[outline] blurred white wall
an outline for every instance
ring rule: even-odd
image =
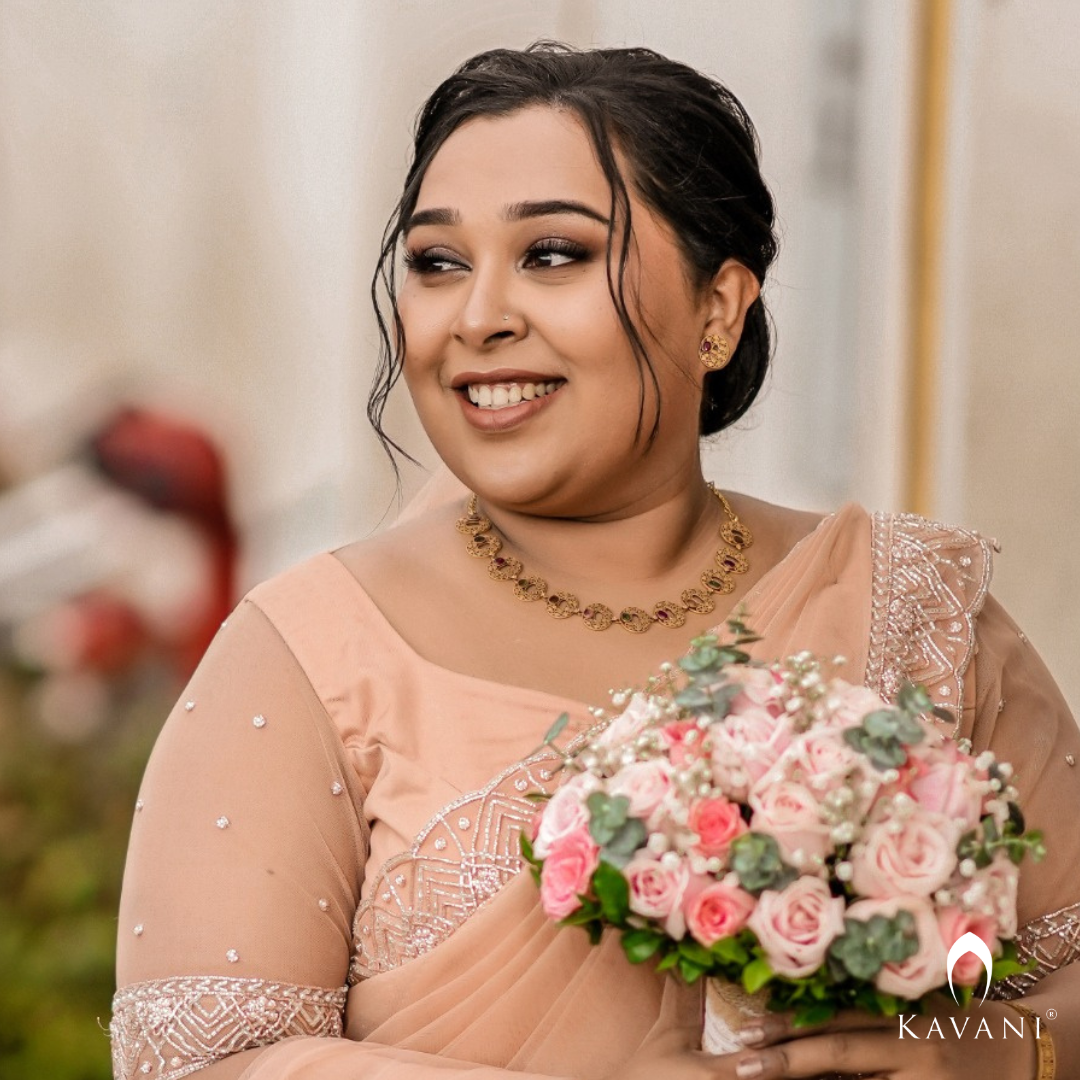
[[[783,247],[768,295],[778,331],[775,371],[760,406],[709,449],[709,471],[726,485],[822,510],[854,497],[872,506],[904,508],[905,388],[910,343],[912,174],[920,59],[916,3],[867,4],[852,0],[671,0],[663,5],[643,0],[320,0],[197,0],[151,5],[132,0],[58,3],[0,0],[0,469],[25,476],[49,463],[110,394],[131,394],[197,415],[225,441],[232,461],[237,510],[247,538],[245,584],[313,551],[368,532],[392,513],[393,479],[363,413],[377,344],[367,292],[380,234],[404,174],[412,119],[427,93],[461,60],[484,48],[553,37],[584,45],[647,44],[717,75],[744,101],[760,130],[765,173],[778,202]],[[954,0],[949,99],[948,211],[941,252],[947,315],[938,348],[935,513],[963,519],[1006,542],[998,589],[1050,659],[1074,701],[1080,700],[1080,676],[1069,662],[1080,623],[1067,544],[1077,528],[1076,351],[1080,316],[1069,292],[1078,275],[1080,108],[1074,49],[1080,18],[1071,0]],[[423,461],[432,462],[401,389],[393,408],[392,429]],[[407,494],[423,476],[405,468]]]

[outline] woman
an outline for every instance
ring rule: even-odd
[[[457,481],[383,536],[320,557],[254,590],[227,623],[160,736],[137,807],[120,921],[119,986],[113,1028],[117,1075],[257,1080],[451,1076],[672,1077],[813,1076],[834,1068],[899,1077],[1035,1076],[1035,1039],[898,1042],[894,1024],[854,1016],[795,1039],[775,1022],[746,1031],[747,1051],[715,1058],[701,1052],[701,990],[628,964],[611,941],[591,950],[584,935],[550,926],[516,852],[529,789],[551,790],[549,759],[531,752],[562,710],[580,735],[610,687],[636,684],[743,603],[769,657],[804,648],[849,656],[848,676],[888,693],[913,676],[958,713],[958,730],[1015,763],[1031,825],[1045,829],[1051,858],[1025,872],[1019,903],[1025,942],[1042,963],[1029,1002],[1062,1018],[1052,1026],[1063,1076],[1080,1070],[1080,1046],[1065,1020],[1080,1019],[1080,967],[1073,967],[1080,887],[1070,870],[1078,848],[1060,824],[1080,802],[1071,769],[1080,739],[1050,676],[987,592],[991,552],[974,534],[849,506],[823,519],[734,494],[718,497],[702,479],[698,439],[737,420],[761,386],[770,346],[760,289],[775,251],[772,203],[758,171],[753,128],[739,104],[712,80],[645,50],[575,51],[546,45],[476,56],[436,91],[419,119],[414,163],[382,253],[394,327],[371,410],[377,429],[383,400],[402,373],[430,438]],[[702,583],[733,528],[753,543]],[[400,241],[408,270],[398,293],[392,266]],[[1009,1005],[985,1003],[997,1031]]]

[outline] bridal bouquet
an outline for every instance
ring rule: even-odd
[[[768,666],[752,663],[743,647],[757,639],[735,618],[730,645],[711,635],[696,639],[689,653],[643,692],[612,695],[618,712],[588,744],[568,755],[554,744],[567,719],[563,716],[544,741],[562,756],[569,776],[539,810],[522,840],[523,854],[533,868],[546,914],[563,924],[583,926],[595,944],[606,926],[618,930],[628,960],[676,970],[689,982],[712,975],[740,985],[749,995],[767,989],[769,1009],[794,1011],[798,1026],[826,1021],[844,1007],[883,1015],[919,1011],[921,999],[946,984],[948,950],[963,934],[976,934],[993,956],[992,981],[1026,969],[1016,958],[1018,864],[1026,853],[1044,854],[1040,835],[1025,830],[1009,765],[937,731],[930,716],[953,719],[919,687],[907,685],[894,706],[835,675],[839,663],[803,653]],[[956,962],[948,981],[965,1005],[982,979],[983,962],[970,951]]]

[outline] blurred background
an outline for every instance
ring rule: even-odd
[[[779,331],[774,374],[760,404],[708,448],[709,474],[726,487],[821,511],[850,500],[966,524],[1001,541],[994,589],[1037,644],[1074,705],[1080,704],[1080,564],[1072,555],[1080,523],[1080,307],[1072,293],[1080,283],[1080,6],[1069,0],[760,0],[521,0],[187,0],[157,5],[134,0],[0,0],[0,1074],[7,1080],[105,1078],[115,908],[132,806],[145,757],[175,693],[224,614],[245,588],[306,555],[376,531],[396,514],[394,477],[363,412],[377,345],[367,292],[382,226],[400,190],[414,117],[425,96],[460,61],[479,50],[551,37],[583,45],[647,44],[719,77],[743,100],[760,131],[764,169],[779,206],[783,251],[767,296]],[[391,404],[393,435],[429,468],[435,463],[402,393]],[[427,473],[404,468],[405,499]]]

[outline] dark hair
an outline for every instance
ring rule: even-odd
[[[394,347],[380,303],[380,285],[389,299],[396,342],[405,342],[397,306],[394,261],[404,224],[413,212],[425,172],[443,143],[458,126],[475,117],[509,114],[534,104],[573,111],[586,129],[612,193],[609,232],[609,287],[618,316],[634,350],[641,378],[641,405],[644,409],[646,371],[656,388],[656,375],[638,328],[628,314],[622,290],[631,237],[631,217],[627,186],[615,156],[616,147],[630,164],[629,181],[645,203],[671,225],[695,288],[705,287],[728,257],[743,263],[762,283],[777,252],[772,199],[759,171],[757,132],[740,102],[719,82],[646,48],[578,50],[558,42],[539,41],[522,51],[497,49],[472,57],[438,87],[421,110],[416,127],[413,158],[400,199],[386,227],[372,289],[382,348],[367,412],[385,447],[401,450],[381,429],[385,401],[401,373],[401,352]],[[769,321],[760,297],[749,307],[741,340],[726,368],[706,374],[700,424],[702,436],[720,431],[745,414],[763,384],[771,353]],[[625,225],[616,259],[611,258],[616,226]]]

